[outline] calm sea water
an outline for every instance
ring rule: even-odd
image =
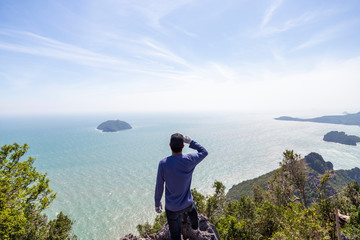
[[[256,177],[278,167],[283,151],[290,148],[303,156],[311,152],[319,152],[326,161],[331,161],[336,169],[349,169],[360,165],[360,146],[349,146],[324,142],[322,140],[323,135],[332,130],[343,131],[347,133],[360,136],[360,127],[312,123],[277,121],[272,119],[278,115],[242,114],[114,114],[94,116],[28,117],[0,117],[0,145],[15,143],[26,143],[30,146],[29,155],[37,159],[35,163],[39,171],[48,173],[51,187],[57,193],[57,197],[46,213],[53,219],[61,210],[75,220],[74,231],[81,240],[93,239],[98,240],[118,239],[128,233],[136,231],[136,224],[148,221],[152,222],[155,216],[153,197],[158,161],[170,154],[168,143],[171,133],[178,132],[190,136],[209,150],[209,156],[195,169],[192,185],[204,194],[212,194],[211,184],[216,180],[222,181],[227,188],[244,180]],[[115,133],[102,133],[96,130],[96,126],[107,119],[120,119],[128,122],[135,128]],[[191,152],[191,149],[185,149],[185,153]]]

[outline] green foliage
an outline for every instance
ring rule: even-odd
[[[294,188],[290,183],[285,176],[284,171],[283,169],[278,169],[274,174],[272,178],[271,177],[268,184],[269,192],[268,190],[269,199],[275,204],[279,206],[285,206],[291,201],[293,194]]]
[[[53,225],[52,222],[48,223],[46,215],[41,215],[42,211],[48,207],[51,202],[55,199],[56,195],[49,187],[49,179],[46,174],[39,173],[33,165],[35,159],[30,157],[25,161],[19,161],[24,156],[28,149],[27,143],[21,146],[16,143],[2,146],[0,152],[0,239],[69,239],[77,238],[71,235],[71,227],[73,223],[64,215],[61,213],[55,221],[61,225]],[[61,235],[52,234],[51,232],[59,232]],[[63,238],[54,238],[59,236]]]
[[[274,205],[270,202],[266,200],[260,204],[256,209],[256,213],[255,211],[256,217],[254,223],[256,231],[260,236],[261,234],[262,238],[268,239],[269,238],[278,230],[280,222],[281,210],[282,208],[278,206]]]
[[[138,224],[136,228],[139,233],[141,237],[144,237],[151,234],[157,232],[153,230],[155,229],[154,228],[148,221],[143,224]]]
[[[359,210],[353,213],[350,218],[350,221],[345,228],[343,232],[349,239],[360,239],[360,208]]]
[[[284,210],[281,219],[279,230],[273,235],[271,239],[275,240],[286,239],[296,239],[300,240],[305,239],[314,239],[312,240],[321,239],[330,239],[328,234],[329,228],[323,226],[323,222],[320,220],[316,210],[312,208],[303,209],[302,205],[295,203],[290,203],[289,207],[282,209]]]
[[[351,214],[350,215],[350,221],[345,227],[343,233],[350,239],[360,239],[360,185],[356,182],[352,182],[354,183],[349,183],[344,189],[343,195],[342,202],[346,207],[346,211]]]
[[[165,212],[161,213],[162,214],[157,215],[153,224],[148,223],[150,222],[146,222],[143,224],[138,224],[136,228],[139,233],[141,237],[144,237],[157,232],[167,221],[166,214]]]
[[[243,239],[255,240],[270,239],[274,240],[299,239],[337,239],[336,220],[337,211],[350,214],[350,222],[342,227],[342,233],[352,239],[360,239],[360,185],[355,181],[345,186],[342,193],[334,195],[329,194],[329,185],[334,183],[336,176],[328,169],[321,176],[312,169],[306,169],[303,159],[292,151],[287,150],[278,170],[271,172],[272,176],[268,177],[267,189],[261,186],[253,185],[253,197],[243,196],[234,199],[234,195],[226,200],[224,184],[217,181],[213,184],[214,194],[207,196],[201,195],[196,189],[192,189],[194,203],[200,213],[208,217],[209,221],[215,225],[222,239],[228,240]],[[154,231],[154,226],[147,223],[141,227],[139,231],[150,233]],[[307,195],[312,194],[312,204],[307,207]],[[316,192],[307,189],[310,185]],[[356,175],[358,169],[350,173]],[[341,182],[346,178],[338,177]]]
[[[191,192],[193,197],[193,201],[196,208],[199,214],[200,213],[205,214],[206,208],[206,197],[197,191],[195,187],[194,189],[191,189]]]
[[[294,187],[294,188],[298,193],[298,198],[300,198],[301,202],[304,207],[307,207],[307,203],[305,191],[307,177],[305,165],[304,161],[299,154],[295,154],[293,150],[286,150],[283,154],[283,159],[281,163],[280,164],[283,175],[286,180],[288,180],[288,183]]]
[[[252,236],[248,230],[247,232],[247,225],[245,221],[240,221],[239,223],[238,219],[232,216],[221,216],[219,220],[217,221],[216,226],[217,229],[220,235],[221,239],[227,240],[244,239],[252,239]]]
[[[230,215],[235,217],[238,219],[248,221],[253,221],[255,217],[255,212],[257,208],[257,206],[253,199],[251,197],[243,196],[237,201],[230,201],[225,205],[224,212],[226,216]]]
[[[327,183],[326,190],[328,195],[331,196],[337,192],[341,192],[347,184],[356,181],[359,183],[360,170],[359,168],[355,168],[348,170],[332,170],[334,166],[329,162],[325,162],[319,153],[310,153],[305,157],[306,161],[305,165],[307,182],[305,186],[306,199],[307,205],[311,205],[318,197],[318,190],[322,174],[314,170],[314,161],[319,160],[319,164],[322,163],[322,167],[327,170],[323,173],[328,173],[330,177]],[[259,186],[263,190],[268,190],[269,184],[273,179],[275,172],[279,172],[281,168],[270,172],[253,179],[247,180],[235,185],[227,192],[226,196],[228,200],[236,200],[243,196],[254,196],[254,186]],[[297,197],[301,197],[301,192],[295,192],[295,197],[291,193],[290,201],[294,201]],[[281,191],[277,190],[279,197],[282,192],[286,193],[285,188]],[[255,197],[274,197],[272,196],[258,195]],[[285,194],[283,201],[278,201],[284,203],[287,195]],[[261,193],[258,190],[257,188],[257,193]],[[276,189],[274,188],[271,190],[275,191]],[[281,187],[279,186],[272,186],[275,187]]]
[[[257,186],[262,189],[266,189],[267,188],[269,179],[272,177],[275,172],[275,170],[260,176],[253,179],[246,180],[236,185],[232,186],[232,188],[227,192],[226,196],[228,200],[237,200],[239,197],[244,196],[252,196],[253,194],[253,186]]]
[[[221,182],[217,181],[215,181],[212,187],[215,189],[215,194],[207,197],[206,202],[205,214],[209,219],[212,222],[214,222],[217,216],[222,212],[226,198],[225,193],[225,187]]]
[[[167,223],[167,220],[165,212],[161,214],[156,216],[153,226],[153,230],[156,232],[159,229],[166,223]]]
[[[350,201],[353,206],[357,209],[360,207],[360,187],[359,183],[356,182],[352,182],[347,185],[344,190],[344,194]]]
[[[224,206],[226,199],[225,191],[225,187],[221,182],[217,181],[216,180],[212,186],[213,187],[215,192],[214,195],[211,195],[205,196],[200,193],[195,189],[191,189],[194,204],[198,212],[198,213],[203,214],[209,219],[213,221],[223,212]]]
[[[257,205],[252,198],[246,196],[242,196],[238,201],[230,201],[225,204],[224,209],[224,216],[221,216],[219,220],[216,222],[216,226],[221,237],[221,239],[255,239],[259,235],[256,229],[255,224]],[[234,234],[238,234],[239,238],[234,237]],[[237,224],[233,223],[236,219]]]
[[[71,235],[72,226],[74,222],[61,212],[57,215],[57,218],[49,222],[50,229],[49,230],[48,240],[65,240],[76,239],[76,237]]]
[[[312,169],[313,168],[316,171],[321,174],[325,173],[325,169],[324,165],[320,160],[316,159],[315,158],[313,165]]]

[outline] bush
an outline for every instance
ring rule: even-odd
[[[25,161],[19,161],[24,156],[28,149],[27,143],[21,146],[16,143],[2,146],[0,152],[0,239],[4,240],[11,239],[76,239],[76,236],[71,234],[71,230],[73,222],[61,212],[54,221],[48,222],[46,215],[41,214],[50,204],[55,199],[56,195],[49,187],[49,179],[46,174],[39,173],[33,165],[35,159],[30,157]]]

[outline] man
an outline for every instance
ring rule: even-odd
[[[171,237],[172,240],[181,240],[181,218],[183,213],[187,212],[194,230],[198,229],[198,217],[197,212],[193,203],[193,199],[190,191],[192,176],[193,172],[197,164],[201,162],[208,154],[207,150],[189,137],[178,133],[176,133],[171,136],[170,143],[170,147],[172,151],[172,155],[164,159],[159,162],[156,185],[155,192],[155,209],[157,213],[162,213],[162,208],[161,197],[162,197],[165,181],[165,209]],[[181,154],[185,143],[189,144],[190,148],[197,150],[197,153],[193,153],[185,155]]]

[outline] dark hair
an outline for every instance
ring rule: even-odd
[[[173,152],[176,153],[180,153],[182,151],[184,144],[183,139],[183,135],[179,133],[176,133],[171,135],[170,143],[170,147]]]

